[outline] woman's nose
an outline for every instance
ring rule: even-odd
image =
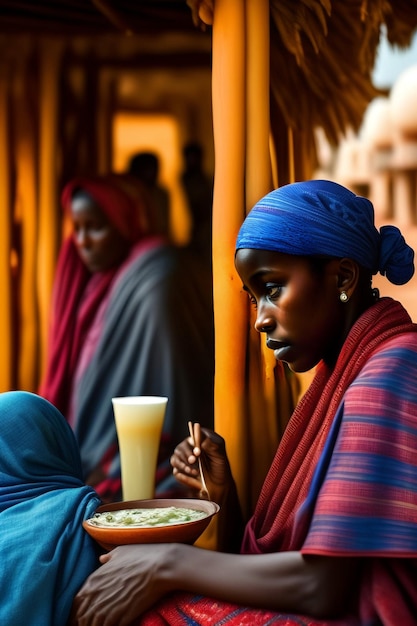
[[[275,322],[264,306],[258,307],[257,316],[254,326],[257,331],[261,333],[262,332],[270,332],[275,326]]]
[[[86,229],[80,228],[74,232],[74,237],[75,243],[77,247],[84,247],[88,245],[88,234]]]

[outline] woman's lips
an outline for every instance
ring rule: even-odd
[[[266,342],[267,348],[274,350],[274,356],[276,360],[285,360],[285,356],[288,351],[291,347],[290,344],[269,338],[268,338]]]
[[[287,345],[280,341],[269,338],[268,338],[266,342],[266,344],[269,349],[276,350],[281,348]]]

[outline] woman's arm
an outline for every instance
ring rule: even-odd
[[[182,590],[205,595],[246,606],[254,606],[272,610],[306,614],[317,618],[330,617],[347,609],[348,599],[358,577],[359,561],[355,559],[317,556],[303,556],[299,551],[252,555],[232,555],[200,550],[187,546],[175,546],[174,550],[178,548],[178,554],[174,554],[170,569],[166,573],[168,581],[178,581]]]
[[[316,618],[332,617],[348,611],[349,604],[358,579],[359,561],[353,559],[315,556],[303,556],[298,552],[290,552],[255,555],[235,555],[220,553],[179,544],[121,546],[102,558],[104,565],[91,575],[75,599],[72,625],[85,626],[126,626],[154,604],[159,599],[168,593],[178,590],[189,592],[243,605],[298,614],[306,614]]]

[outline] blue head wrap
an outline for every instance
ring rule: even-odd
[[[379,272],[395,284],[403,284],[409,281],[414,272],[414,251],[406,243],[399,229],[393,226],[384,226],[378,231],[374,224],[374,211],[372,203],[366,198],[358,196],[339,184],[324,180],[314,180],[286,185],[269,193],[256,204],[246,218],[240,229],[237,239],[236,250],[246,248],[267,250],[294,255],[309,256],[326,256],[338,258],[348,257],[354,260],[373,274]]]

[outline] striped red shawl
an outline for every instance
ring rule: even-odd
[[[293,413],[263,486],[253,517],[248,524],[242,546],[242,552],[255,553],[301,549],[308,530],[308,517],[304,528],[295,525],[296,512],[307,497],[313,474],[323,450],[336,414],[346,391],[375,350],[390,338],[409,331],[416,332],[416,328],[401,305],[389,298],[383,298],[365,312],[354,325],[343,346],[334,370],[330,372],[322,362],[319,366],[317,373],[311,385]]]

